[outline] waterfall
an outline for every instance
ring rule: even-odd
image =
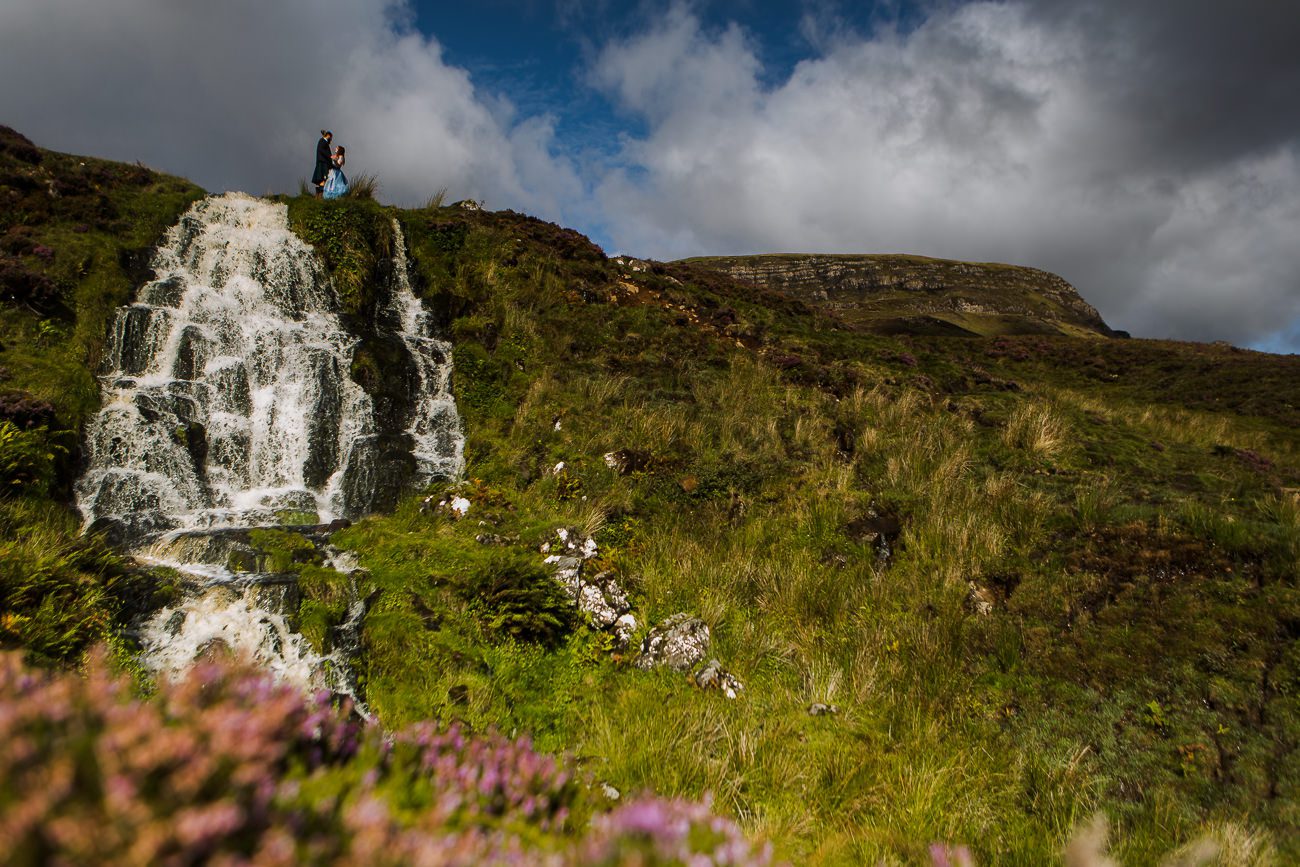
[[[285,577],[231,572],[226,530],[282,524],[320,524],[369,512],[406,490],[462,471],[463,437],[450,387],[451,347],[435,337],[431,321],[411,289],[404,241],[397,223],[392,284],[378,287],[375,322],[365,324],[371,340],[401,343],[407,358],[383,374],[405,384],[405,393],[383,412],[351,375],[354,352],[364,338],[345,329],[333,286],[309,247],[289,229],[286,205],[230,193],[199,201],[169,232],[152,260],[156,278],[141,287],[135,302],[117,311],[101,371],[103,408],[87,427],[87,468],[75,491],[88,530],[108,529],[143,561],[181,569],[191,586],[186,601],[157,613],[141,630],[148,665],[171,669],[217,638],[248,651],[284,677],[307,684],[324,667],[264,590]]]
[[[399,223],[394,219],[395,249],[395,284],[387,312],[398,320],[398,334],[406,346],[415,368],[415,394],[407,432],[414,443],[412,453],[416,461],[416,477],[422,484],[431,479],[458,476],[463,469],[463,438],[451,389],[450,344],[435,337],[432,318],[411,289],[404,237]]]

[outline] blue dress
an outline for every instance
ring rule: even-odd
[[[331,169],[324,185],[323,199],[332,199],[339,198],[348,192],[348,182],[346,176],[343,172],[341,167],[336,166]]]

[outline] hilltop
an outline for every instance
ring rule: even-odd
[[[365,317],[391,262],[394,219],[407,239],[415,291],[454,346],[454,391],[465,429],[465,478],[403,496],[392,510],[341,527],[283,527],[251,541],[298,588],[289,619],[323,652],[337,645],[352,593],[367,600],[353,662],[369,708],[392,731],[426,719],[528,736],[618,792],[702,798],[795,864],[923,863],[932,841],[969,844],[979,863],[1049,863],[1096,810],[1111,818],[1116,858],[1149,865],[1203,837],[1222,843],[1226,865],[1300,857],[1300,359],[1193,343],[1104,339],[1105,327],[1060,288],[1017,300],[1008,281],[995,316],[1042,317],[1042,333],[880,333],[814,298],[736,278],[710,263],[612,260],[580,233],[524,215],[440,205],[401,210],[362,197],[331,202],[281,195],[289,223],[331,275],[342,317]],[[7,133],[0,140],[0,237],[5,295],[0,335],[0,641],[48,667],[78,667],[90,645],[106,641],[129,669],[139,616],[175,595],[170,576],[137,568],[97,537],[82,537],[68,494],[80,468],[80,435],[100,401],[95,376],[112,314],[148,276],[147,252],[203,191],[149,169],[45,152]],[[709,627],[711,656],[743,687],[732,700],[697,666],[685,672],[636,665],[649,629],[680,613]],[[620,586],[638,623],[630,642],[578,615],[559,590],[543,547],[602,588]],[[384,347],[359,341],[351,374],[378,402],[386,390]],[[315,538],[324,533],[364,567],[357,587],[323,563]],[[294,796],[330,798],[328,780]],[[438,504],[467,501],[467,515]]]
[[[991,263],[973,263],[904,255],[873,255],[781,254],[722,257],[699,257],[683,261],[720,271],[744,283],[780,291],[835,312],[843,321],[885,334],[924,334],[938,336],[993,336],[1009,334],[1056,334],[1068,336],[1118,336],[1074,287],[1058,276],[1035,268]]]

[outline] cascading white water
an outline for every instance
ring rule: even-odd
[[[412,291],[404,237],[399,223],[394,219],[395,249],[395,283],[388,311],[397,318],[400,325],[398,332],[414,362],[416,377],[416,395],[406,430],[413,440],[417,480],[422,484],[434,478],[454,477],[462,473],[464,443],[451,386],[450,344],[435,337],[432,318]]]
[[[87,469],[75,491],[87,528],[111,528],[143,560],[179,569],[189,575],[194,591],[175,608],[161,610],[140,631],[149,666],[170,671],[215,639],[245,651],[282,676],[306,686],[317,681],[325,660],[291,631],[283,614],[269,609],[257,575],[231,573],[221,528],[250,528],[313,515],[319,523],[368,511],[380,500],[378,461],[411,468],[405,488],[462,471],[463,438],[450,386],[450,346],[438,339],[409,282],[404,240],[397,223],[393,285],[381,287],[374,339],[399,339],[407,354],[405,370],[384,372],[410,383],[402,410],[382,424],[371,396],[349,375],[358,338],[344,329],[332,285],[311,251],[289,228],[285,205],[229,193],[200,201],[171,229],[153,261],[156,278],[140,289],[138,301],[118,311],[106,353],[102,409],[87,430]],[[394,441],[406,452],[405,463],[393,461]]]
[[[112,519],[134,534],[216,526],[245,526],[276,522],[276,511],[313,512],[325,521],[343,512],[339,494],[352,441],[375,432],[371,398],[347,375],[355,340],[341,325],[333,292],[309,248],[288,229],[286,206],[232,194],[200,201],[169,233],[153,262],[158,278],[142,287],[137,302],[119,311],[108,348],[103,409],[90,425],[87,438],[88,470],[78,487],[79,504],[87,520]]]

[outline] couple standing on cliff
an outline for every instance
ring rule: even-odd
[[[316,153],[316,163],[311,182],[316,186],[315,194],[317,198],[332,199],[347,193],[348,185],[347,179],[342,170],[345,160],[345,148],[341,145],[331,150],[332,130],[321,130],[321,137],[317,144]]]

